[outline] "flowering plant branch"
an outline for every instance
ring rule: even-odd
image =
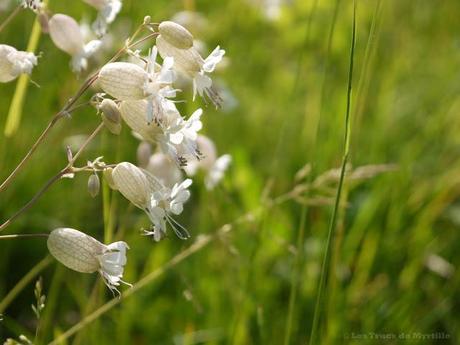
[[[207,170],[206,187],[211,190],[222,178],[230,162],[230,155],[217,156],[215,147],[211,140],[196,133],[202,128],[201,118],[203,111],[198,108],[189,118],[184,118],[179,112],[173,99],[180,90],[174,87],[177,75],[182,74],[193,81],[193,99],[198,94],[218,107],[223,103],[209,77],[223,57],[225,51],[217,47],[205,60],[195,47],[192,34],[179,24],[168,21],[153,24],[148,15],[131,36],[107,63],[90,75],[59,112],[55,114],[21,161],[0,185],[0,192],[8,188],[59,121],[84,106],[93,105],[103,120],[74,154],[68,149],[68,164],[49,179],[45,184],[26,204],[0,225],[0,231],[4,230],[31,207],[55,183],[64,177],[72,177],[79,172],[89,172],[88,191],[94,198],[98,193],[100,186],[98,172],[102,174],[111,188],[118,191],[133,204],[144,211],[152,222],[152,227],[145,231],[145,235],[151,235],[157,242],[166,236],[168,226],[182,239],[190,238],[188,230],[172,217],[182,213],[184,205],[191,196],[189,188],[193,181],[182,174],[193,176],[198,169]],[[107,286],[115,292],[121,281],[128,247],[124,241],[105,245],[80,231],[69,228],[54,229],[50,234],[25,234],[3,235],[2,239],[25,238],[36,236],[47,237],[48,247],[54,257],[69,268],[86,273],[99,271]],[[149,164],[137,166],[131,163],[106,164],[100,157],[82,167],[74,167],[75,163],[87,146],[104,127],[117,136],[121,131],[122,119],[142,139],[142,147],[156,145],[159,151],[148,158]],[[39,15],[51,38],[57,47],[70,55],[72,69],[79,73],[88,66],[88,59],[97,52],[102,43],[100,39],[85,41],[77,23],[73,18],[63,14],[50,15],[39,0],[24,1],[23,6],[31,9]],[[21,73],[30,73],[38,61],[35,55],[4,45],[0,45],[0,54],[6,56],[5,65],[0,64],[0,82],[12,81]],[[84,0],[101,10],[94,27],[97,35],[102,35],[120,9],[121,1],[107,0],[107,8],[99,8],[101,1]],[[89,102],[76,103],[96,83],[104,91],[94,94]],[[132,49],[154,38],[157,42],[149,50],[147,56],[142,56],[141,51]],[[126,54],[137,62],[117,61]],[[144,29],[148,32],[144,37],[137,38]],[[159,56],[163,63],[157,62]]]

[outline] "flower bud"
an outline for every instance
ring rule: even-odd
[[[139,166],[144,168],[148,165],[151,154],[152,156],[152,151],[151,144],[145,141],[142,141],[139,145],[137,149],[137,161]]]
[[[137,100],[145,98],[144,91],[144,85],[148,79],[148,73],[138,66],[132,63],[122,62],[115,62],[113,63],[109,63],[102,67],[99,73],[98,80],[100,87],[107,93],[120,100]]]
[[[113,180],[116,187],[124,197],[136,206],[142,209],[145,209],[149,202],[149,183],[144,173],[136,166],[128,162],[121,162],[113,169],[112,176]]]
[[[146,170],[151,173],[164,185],[168,187],[172,187],[173,185],[182,181],[182,172],[177,166],[166,154],[160,153],[156,153],[151,156],[147,166]]]
[[[47,245],[50,252],[56,259],[69,268],[76,271],[84,273],[92,273],[98,271],[100,266],[97,256],[102,254],[104,249],[104,245],[95,239],[77,230],[69,228],[58,228],[50,233],[47,241]]]
[[[116,190],[117,188],[113,180],[112,174],[113,170],[112,168],[105,168],[103,172],[103,176],[105,180],[111,189],[112,189]]]
[[[99,106],[102,113],[102,119],[107,129],[112,133],[118,135],[121,131],[121,115],[117,105],[113,100],[109,99],[104,99]]]
[[[99,178],[97,174],[93,174],[89,177],[88,182],[88,191],[90,195],[94,198],[95,197],[99,194],[100,186],[100,182]]]
[[[62,14],[56,14],[49,20],[48,25],[49,33],[54,44],[60,49],[72,56],[76,55],[81,52],[84,46],[84,41],[78,24],[72,17]]]
[[[150,142],[154,141],[156,136],[161,133],[161,129],[153,122],[148,125],[146,118],[148,102],[145,99],[140,101],[125,101],[121,102],[120,107],[121,116],[126,123],[133,131],[138,133],[146,140]]]
[[[109,99],[104,99],[99,106],[99,108],[102,112],[105,117],[110,121],[114,123],[120,123],[121,121],[121,115],[117,105],[113,100]]]
[[[151,22],[151,16],[148,15],[144,17],[143,24],[146,25],[150,24]]]
[[[177,48],[182,49],[190,49],[193,45],[193,37],[191,33],[187,29],[180,25],[174,22],[170,21],[163,21],[159,26],[159,31],[161,35],[168,43]]]

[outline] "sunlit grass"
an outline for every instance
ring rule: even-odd
[[[135,284],[135,289],[124,289],[122,300],[114,299],[95,276],[76,274],[54,262],[48,264],[46,244],[41,239],[0,241],[0,311],[5,320],[0,323],[0,339],[34,333],[33,286],[38,274],[42,275],[47,301],[41,320],[38,344],[46,344],[60,337],[74,344],[308,344],[377,343],[370,340],[350,339],[351,335],[449,333],[450,339],[437,341],[430,338],[423,343],[455,343],[459,336],[458,297],[460,282],[457,273],[444,276],[426,264],[428,256],[437,254],[456,268],[459,262],[458,244],[460,166],[458,162],[460,91],[457,31],[460,6],[455,0],[441,2],[357,1],[353,103],[349,113],[353,128],[348,159],[354,169],[366,164],[395,164],[398,168],[359,182],[342,179],[342,202],[333,208],[338,184],[321,187],[324,198],[311,204],[297,197],[278,204],[269,202],[292,189],[297,171],[310,162],[312,170],[305,180],[311,183],[323,173],[341,167],[353,13],[351,1],[294,1],[283,7],[278,20],[269,20],[248,1],[127,1],[115,30],[127,33],[148,13],[158,22],[185,8],[198,10],[208,19],[208,27],[199,35],[210,49],[219,44],[226,49],[230,65],[218,74],[238,100],[238,107],[226,113],[205,107],[205,134],[213,137],[220,152],[233,154],[233,164],[221,187],[209,193],[199,181],[193,182],[191,203],[180,219],[193,235],[187,242],[172,237],[157,244],[138,234],[149,224],[143,213],[104,185],[99,196],[93,200],[86,192],[86,177],[60,181],[43,198],[11,227],[7,233],[46,232],[63,225],[82,229],[102,241],[126,240],[131,246],[125,280]],[[68,57],[55,49],[47,36],[42,36],[38,48],[44,55],[31,78],[42,87],[29,86],[18,130],[8,139],[0,135],[0,181],[5,179],[52,117],[84,80],[76,81],[68,66]],[[89,107],[62,121],[11,187],[0,197],[0,216],[3,221],[21,207],[67,161],[63,141],[71,135],[87,134],[97,126],[99,119]],[[103,154],[106,161],[136,161],[137,142],[125,125],[119,138],[104,132],[81,158],[83,162]],[[0,42],[26,48],[33,16],[19,14],[0,34]],[[13,83],[0,85],[0,129],[3,134],[15,87]],[[81,0],[71,4],[54,1],[50,8],[80,17],[89,10]],[[330,270],[323,273],[323,279],[330,279],[318,297],[323,255],[330,255]],[[311,337],[316,299],[321,298],[321,317],[317,319],[316,338]],[[327,242],[328,230],[336,230],[336,242]],[[199,104],[178,105],[191,114]],[[309,189],[306,199],[319,195]],[[234,222],[250,212],[253,217]],[[186,89],[184,99],[192,97]],[[333,214],[337,222],[329,223]]]

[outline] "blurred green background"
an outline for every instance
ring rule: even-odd
[[[312,164],[307,182],[341,165],[352,18],[351,0],[304,0],[280,1],[279,13],[262,0],[211,1],[125,0],[122,11],[112,28],[115,51],[147,14],[156,22],[169,19],[182,10],[197,11],[207,20],[204,28],[193,33],[211,50],[218,44],[225,48],[228,64],[213,77],[230,91],[237,103],[221,112],[205,106],[203,133],[214,140],[220,154],[231,153],[234,161],[222,184],[213,191],[205,190],[202,177],[195,178],[191,198],[178,220],[192,232],[192,239],[184,242],[173,236],[157,244],[138,233],[149,224],[147,217],[116,192],[92,199],[86,191],[87,174],[60,181],[8,229],[4,234],[46,232],[62,225],[79,229],[103,241],[107,237],[126,240],[130,246],[124,280],[134,283],[189,247],[200,234],[210,234],[248,212],[254,216],[237,223],[232,229],[163,274],[68,339],[66,344],[306,344],[309,337],[331,210],[331,190],[323,205],[315,200],[317,192],[308,190],[303,199],[270,206],[270,201],[292,189],[296,172],[308,163]],[[353,84],[352,130],[350,161],[354,168],[371,164],[396,164],[398,168],[346,186],[340,212],[326,302],[322,315],[319,344],[398,344],[402,339],[371,339],[373,334],[396,336],[409,333],[412,342],[457,344],[460,338],[459,246],[460,204],[460,35],[460,1],[441,1],[357,0],[357,35]],[[16,82],[0,85],[0,179],[6,178],[50,119],[83,82],[70,72],[68,56],[55,48],[47,35],[42,35],[38,50],[43,53],[31,79],[41,86],[29,85],[20,127],[12,137],[4,137],[3,130]],[[113,297],[97,276],[76,273],[49,259],[41,272],[47,299],[36,344],[47,343]],[[47,180],[66,164],[65,143],[75,135],[89,134],[99,123],[94,109],[85,108],[59,123],[11,187],[0,195],[0,216],[3,221],[30,199]],[[20,239],[0,242],[0,300],[32,269],[48,253],[44,239]],[[0,340],[25,334],[33,338],[36,321],[32,312],[34,277],[1,314]],[[85,152],[80,163],[103,155],[106,162],[135,161],[138,142],[125,125],[119,138],[104,131]],[[0,42],[25,50],[35,15],[30,11],[21,13],[0,35]],[[93,21],[96,12],[82,1],[50,1],[50,10]],[[201,104],[189,102],[180,106],[184,114],[190,114]],[[428,336],[434,333],[445,338],[417,340],[416,334]],[[101,55],[99,64],[110,57],[110,51]],[[192,100],[189,88],[181,97]]]

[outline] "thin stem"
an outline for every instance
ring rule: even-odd
[[[48,181],[37,194],[34,195],[33,198],[7,220],[2,224],[0,226],[0,232],[4,230],[8,226],[18,217],[32,206],[52,185],[62,177],[67,174],[76,172],[73,168],[73,164],[81,154],[87,146],[94,138],[105,125],[101,122],[98,126],[82,145],[67,166],[54,176],[50,179]]]
[[[114,298],[103,305],[53,340],[47,345],[57,345],[62,343],[71,336],[75,334],[90,324],[101,316],[126,299],[145,287],[158,278],[167,271],[176,266],[189,257],[203,249],[209,244],[225,235],[236,228],[236,226],[245,222],[254,221],[254,217],[260,215],[262,210],[268,210],[275,206],[293,199],[291,198],[285,198],[281,199],[277,198],[272,200],[268,200],[263,206],[251,211],[249,211],[233,220],[232,222],[224,225],[217,229],[213,235],[202,235],[189,247],[180,253],[176,255],[164,265],[148,274],[132,285],[132,287],[121,294],[120,298]]]
[[[22,208],[17,211],[7,220],[2,224],[0,226],[0,232],[2,231],[8,226],[18,217],[23,213],[29,209],[51,186],[64,175],[69,172],[67,169],[64,169],[50,179],[48,181],[40,190],[37,194],[35,194],[31,200],[25,204]]]
[[[20,171],[36,150],[40,144],[42,144],[45,139],[51,130],[59,120],[69,114],[73,110],[72,107],[81,96],[90,86],[97,78],[97,73],[88,79],[80,88],[77,92],[75,96],[71,98],[64,108],[60,111],[53,117],[39,137],[32,146],[24,157],[12,172],[0,186],[0,193],[8,187],[8,186]]]
[[[0,33],[12,20],[17,15],[17,13],[18,15],[22,8],[22,6],[20,5],[15,8],[15,9],[3,22],[0,26]]]
[[[101,122],[98,126],[85,141],[73,157],[71,161],[69,163],[68,168],[72,167],[75,162],[87,146],[95,137],[102,129],[104,126],[103,122],[102,124]]]
[[[356,2],[353,0],[353,12],[352,35],[352,39],[350,53],[350,60],[348,77],[347,100],[345,123],[344,148],[344,152],[342,160],[339,183],[337,189],[333,212],[329,226],[325,252],[323,257],[322,268],[318,288],[313,320],[309,342],[310,345],[317,344],[316,340],[317,330],[319,323],[324,291],[327,287],[327,283],[326,279],[328,275],[331,249],[333,245],[338,212],[345,175],[346,167],[349,155],[350,139],[351,125],[350,120],[352,89],[352,83],[354,56],[356,29]]]
[[[58,113],[48,124],[44,131],[43,131],[39,137],[21,161],[16,167],[13,171],[5,180],[0,186],[0,193],[8,186],[24,165],[30,158],[37,148],[44,140],[48,134],[50,130],[54,127],[59,118]]]
[[[46,233],[38,233],[36,234],[18,234],[4,235],[0,235],[0,240],[5,239],[25,238],[36,237],[47,237],[50,235]]]
[[[12,172],[0,186],[0,193],[8,187],[8,186],[20,171],[36,150],[38,146],[42,143],[52,129],[59,120],[67,115],[78,107],[71,108],[76,102],[95,81],[98,77],[99,70],[97,70],[91,77],[87,79],[74,96],[70,99],[63,109],[56,114],[50,121],[45,129],[21,161]],[[122,47],[109,61],[110,62],[114,61],[127,51],[125,49],[133,47],[159,34],[157,33],[152,33],[126,47]]]
[[[246,222],[254,220],[254,216],[260,212],[260,207],[255,210],[250,211],[240,216],[230,223],[223,225],[214,232],[214,235],[202,235],[189,247],[175,256],[164,265],[151,272],[141,279],[130,288],[121,294],[120,298],[115,298],[106,303],[84,318],[79,322],[53,340],[47,345],[56,345],[61,343],[90,324],[95,320],[123,301],[148,285],[170,269],[176,266],[189,257],[204,248],[217,239],[236,228],[236,225]],[[272,202],[267,202],[263,208],[267,210],[275,206],[292,199],[288,198],[278,203]]]

